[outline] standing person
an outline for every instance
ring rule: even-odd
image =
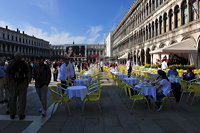
[[[100,64],[101,72],[103,72],[103,61],[101,60]]]
[[[4,61],[0,61],[0,104],[3,104],[4,102],[8,102],[8,98],[7,91],[5,88],[5,73],[6,67]]]
[[[9,106],[10,118],[13,119],[14,119],[17,112],[16,110],[17,108],[17,102],[19,105],[18,104],[19,109],[18,114],[20,120],[23,120],[25,117],[26,100],[27,94],[27,88],[31,78],[30,78],[31,76],[30,69],[27,63],[22,59],[22,55],[20,53],[16,53],[14,56],[15,58],[8,66],[6,70],[6,83],[9,93]]]
[[[77,63],[78,72],[82,71],[81,70],[81,64],[79,60]]]
[[[44,59],[41,55],[41,57],[39,57],[37,61],[38,61],[38,63],[33,69],[33,77],[35,80],[35,85],[36,91],[39,97],[40,101],[42,105],[42,107],[40,109],[41,114],[44,118],[46,116],[47,104],[47,98],[48,86],[51,80],[51,72],[50,67],[46,64],[44,64]]]
[[[163,59],[161,65],[161,69],[164,70],[168,69],[168,65],[167,64],[166,59]]]
[[[54,81],[57,81],[58,73],[58,65],[56,61],[53,65],[53,73]]]
[[[66,88],[70,85],[72,84],[68,84],[72,81],[71,80],[75,75],[74,76],[75,71],[74,70],[73,65],[70,61],[68,57],[65,58],[65,63],[62,64],[60,68],[60,75],[59,79],[61,80],[62,87],[65,88]]]
[[[132,58],[130,58],[127,62],[126,64],[128,72],[128,78],[130,78],[132,70],[132,64],[133,66]]]

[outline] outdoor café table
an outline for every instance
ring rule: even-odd
[[[113,72],[112,73],[116,75],[121,73],[115,71]]]
[[[152,96],[155,102],[156,100],[156,87],[151,85],[152,84],[142,83],[135,86],[137,88],[141,88],[143,93],[144,93],[145,96]]]
[[[88,79],[76,79],[75,81],[74,79],[74,84],[77,86],[87,86],[88,84]]]
[[[168,77],[169,81],[172,83],[180,83],[180,78],[178,77]]]
[[[84,79],[88,79],[92,78],[92,76],[88,74],[89,75],[81,75],[81,78]]]
[[[87,87],[85,86],[71,86],[67,88],[67,92],[68,92],[69,99],[72,99],[73,97],[77,97],[81,99],[83,101],[86,96],[88,93]]]
[[[124,78],[125,82],[132,86],[134,84],[138,83],[139,80],[136,78]]]
[[[116,76],[122,79],[125,78],[127,78],[127,75],[125,74],[116,74]]]

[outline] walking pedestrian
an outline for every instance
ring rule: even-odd
[[[48,86],[51,80],[51,72],[50,67],[46,64],[44,64],[44,59],[42,56],[38,58],[37,61],[38,62],[33,69],[33,77],[35,80],[35,85],[36,91],[39,97],[40,101],[42,105],[42,106],[39,111],[40,111],[41,115],[44,117],[46,116],[47,104],[47,98]]]
[[[131,76],[132,69],[133,63],[132,58],[130,58],[127,62],[126,64],[128,72],[128,78],[132,77]]]
[[[8,88],[9,94],[9,109],[10,117],[11,119],[15,119],[15,116],[17,112],[17,102],[18,104],[19,110],[18,112],[19,120],[23,120],[25,117],[26,99],[27,95],[27,91],[28,85],[30,81],[31,77],[30,69],[27,63],[24,61],[21,53],[15,53],[14,57],[16,58],[8,64],[6,71],[6,84]]]

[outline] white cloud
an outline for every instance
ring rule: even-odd
[[[59,13],[58,12],[59,6],[58,5],[58,1],[56,0],[33,0],[33,3],[32,4],[42,10],[48,13],[55,14]]]
[[[50,28],[53,32],[52,34],[48,34],[48,33],[43,31],[42,29],[34,27],[30,25],[26,25],[24,31],[29,34],[32,35],[37,36],[35,37],[41,38],[48,41],[52,44],[61,44],[72,43],[74,41],[77,43],[83,43],[86,39],[86,37],[82,36],[71,36],[70,33],[66,32],[62,32],[58,33],[54,31],[58,31],[57,30],[55,27],[50,27]]]
[[[13,29],[13,28],[12,24],[6,21],[2,20],[0,20],[0,27],[4,27],[4,29],[7,25],[8,27],[9,28]]]
[[[77,44],[81,44],[85,43],[88,44],[103,43],[102,38],[102,37],[106,36],[100,33],[103,29],[103,27],[101,26],[91,26],[87,32],[86,35],[82,36],[74,36],[72,35],[68,32],[61,31],[61,32],[56,29],[57,28],[52,26],[48,28],[52,31],[48,32],[47,32],[40,28],[33,26],[29,24],[24,24],[24,22],[22,26],[20,26],[21,30],[25,31],[25,33],[31,36],[33,35],[38,38],[40,38],[46,40],[50,42],[50,44],[62,44],[73,43],[73,41]],[[12,27],[16,27],[15,26],[8,22],[0,20],[0,26],[5,27],[7,24],[9,27],[9,29],[17,29]]]
[[[103,28],[102,26],[91,26],[88,32],[86,33],[89,33],[89,39],[86,41],[90,44],[95,43],[99,38],[101,36],[100,32],[104,29]]]

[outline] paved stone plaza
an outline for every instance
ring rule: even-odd
[[[82,114],[81,109],[82,101],[74,101],[70,104],[71,114],[68,113],[67,109],[64,104],[57,108],[57,110],[51,118],[49,114],[50,114],[52,107],[52,100],[50,95],[48,96],[49,104],[48,115],[45,119],[40,117],[38,111],[39,105],[38,98],[35,92],[33,87],[29,87],[27,111],[27,115],[26,119],[22,121],[17,120],[9,120],[9,116],[5,116],[5,106],[1,105],[0,113],[0,132],[3,133],[37,132],[42,133],[108,133],[141,133],[145,132],[150,133],[199,133],[200,131],[199,122],[200,124],[200,117],[199,113],[200,109],[200,103],[196,102],[192,105],[186,104],[185,101],[185,95],[180,104],[174,103],[173,108],[170,104],[166,104],[164,110],[161,112],[149,112],[146,105],[140,101],[135,105],[133,113],[131,114],[128,108],[128,99],[125,97],[127,96],[119,97],[120,89],[113,85],[113,81],[109,79],[108,81],[106,74],[103,79],[104,85],[105,85],[102,90],[102,94],[101,103],[103,112],[101,113],[98,107],[97,103],[87,103],[85,109],[85,110]]]

